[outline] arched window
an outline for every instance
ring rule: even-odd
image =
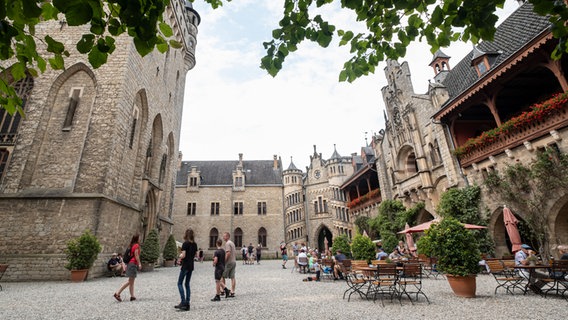
[[[236,247],[242,247],[243,232],[241,228],[236,228],[234,231],[234,243]]]
[[[209,236],[209,247],[212,248],[216,248],[216,242],[219,236],[219,233],[217,229],[216,228],[212,228],[210,231]]]
[[[418,172],[418,167],[415,155],[413,152],[409,154],[406,160],[406,169],[407,173],[413,174]]]
[[[263,227],[261,227],[258,232],[258,243],[263,247],[267,247],[267,232],[265,228]]]

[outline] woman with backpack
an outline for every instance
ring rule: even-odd
[[[176,305],[175,308],[184,311],[190,310],[190,282],[193,270],[194,270],[194,259],[196,256],[197,250],[197,246],[194,239],[194,233],[192,229],[186,229],[184,236],[184,242],[182,245],[180,257],[181,261],[181,266],[177,284],[181,300],[180,304]]]
[[[132,237],[129,247],[126,251],[124,257],[124,261],[127,265],[126,271],[126,275],[129,279],[124,283],[122,284],[118,291],[114,293],[114,297],[117,301],[121,302],[122,300],[121,296],[122,291],[129,287],[130,297],[130,301],[136,300],[134,293],[134,282],[137,275],[137,271],[141,269],[139,235],[137,234]]]

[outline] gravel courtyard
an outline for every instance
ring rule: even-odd
[[[178,311],[172,307],[180,301],[177,286],[178,268],[158,268],[148,273],[140,273],[136,281],[136,301],[130,303],[127,289],[122,295],[125,302],[118,303],[111,295],[126,278],[96,278],[82,283],[60,282],[1,282],[3,289],[0,293],[0,319],[229,319],[440,319],[566,319],[568,315],[568,301],[555,297],[544,298],[532,293],[525,295],[509,295],[501,291],[494,295],[495,281],[491,275],[479,275],[477,281],[477,298],[467,299],[454,296],[445,279],[425,279],[423,287],[432,304],[422,299],[413,305],[407,300],[403,299],[402,307],[398,302],[385,301],[384,308],[379,301],[375,303],[353,295],[351,301],[342,299],[342,295],[347,286],[344,281],[302,282],[306,275],[291,272],[292,262],[288,262],[288,269],[282,269],[278,260],[269,260],[257,265],[243,265],[237,261],[237,280],[236,297],[215,302],[209,301],[214,295],[213,267],[210,262],[197,263],[191,282],[191,310],[187,312]]]

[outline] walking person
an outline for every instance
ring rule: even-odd
[[[286,264],[288,260],[287,251],[286,245],[285,242],[282,242],[280,246],[280,249],[282,257],[283,262],[282,263],[282,268],[285,269],[286,269]]]
[[[262,247],[261,249],[261,244],[258,244],[257,248],[256,249],[256,260],[257,264],[260,264],[261,257],[261,253]]]
[[[222,247],[222,239],[217,239],[216,244],[218,249],[214,252],[213,265],[215,269],[214,272],[214,276],[216,287],[216,296],[210,301],[220,301],[220,295],[225,289],[221,281],[222,277],[225,267],[225,251]]]
[[[132,237],[130,242],[128,251],[129,255],[124,257],[129,261],[123,261],[127,264],[126,273],[128,280],[122,284],[118,291],[114,292],[114,297],[117,301],[122,302],[121,294],[128,286],[130,295],[130,301],[135,301],[136,299],[134,292],[134,285],[138,270],[141,269],[140,252],[139,235],[137,234]]]
[[[197,250],[197,246],[194,240],[194,233],[192,229],[186,229],[184,236],[184,240],[179,257],[181,260],[181,266],[177,284],[181,300],[180,304],[179,304],[174,307],[182,311],[186,311],[190,310],[190,282],[193,270],[194,270],[194,259],[196,256]]]
[[[225,242],[225,269],[223,273],[223,276],[221,281],[224,287],[225,297],[227,298],[231,297],[235,297],[235,293],[236,281],[235,277],[236,263],[236,250],[235,245],[230,239],[230,233],[226,232],[222,235]],[[231,291],[226,286],[226,279],[231,279]]]

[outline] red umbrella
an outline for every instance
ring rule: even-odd
[[[429,221],[410,228],[406,228],[398,233],[399,234],[406,233],[411,233],[422,232],[430,228],[431,224],[440,222],[440,220],[439,219],[436,219]],[[476,225],[470,224],[463,224],[466,229],[484,229],[488,227]]]
[[[518,221],[509,208],[505,206],[503,210],[503,216],[504,222],[510,241],[512,244],[512,252],[515,252],[521,249],[521,243],[522,245],[521,239],[517,225]]]
[[[415,246],[413,238],[411,233],[406,233],[405,238],[406,236],[406,244],[410,253],[414,255],[415,250]],[[409,229],[410,227],[408,223],[406,223],[405,228],[405,229]]]

